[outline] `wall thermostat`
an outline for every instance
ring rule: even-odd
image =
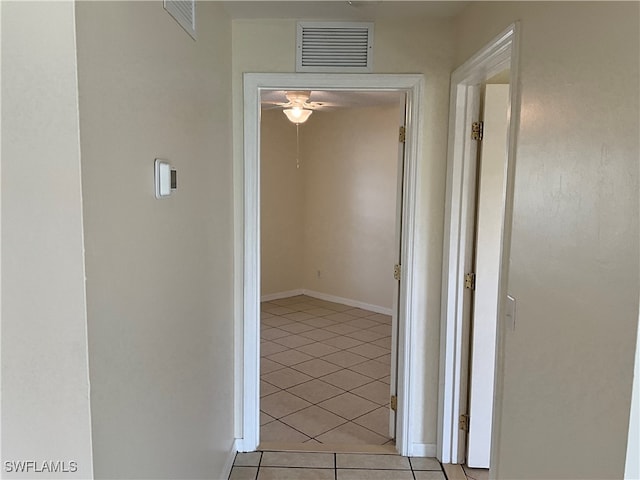
[[[171,165],[166,160],[160,159],[155,159],[155,194],[158,199],[170,196],[171,194],[171,190],[177,188],[177,174],[176,170],[171,169]]]

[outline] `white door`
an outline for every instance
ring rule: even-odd
[[[475,264],[476,284],[474,296],[469,391],[469,425],[467,455],[467,465],[476,468],[489,468],[490,459],[494,388],[496,337],[498,302],[498,282],[504,210],[504,190],[507,147],[509,96],[509,85],[486,85],[484,100],[484,125],[478,174],[478,185]]]
[[[404,167],[405,149],[404,136],[406,120],[406,94],[402,94],[400,107],[397,168],[396,209],[395,240],[395,247],[394,258],[397,265],[400,265],[401,259],[401,252],[403,201]],[[392,309],[392,330],[391,353],[390,388],[390,398],[394,398],[397,394],[398,340],[398,331],[399,303],[401,283],[398,279],[394,289]],[[396,411],[389,407],[389,434],[390,438],[395,439],[396,433]],[[394,276],[397,275],[394,268]],[[402,127],[402,134],[399,132]]]

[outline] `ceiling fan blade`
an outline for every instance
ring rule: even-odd
[[[283,108],[281,105],[263,102],[261,105],[261,109],[264,110],[282,110]]]
[[[324,102],[309,102],[305,104],[305,108],[308,108],[314,110],[323,110],[340,107],[339,106],[339,105],[335,103],[331,102],[327,102],[323,101]]]

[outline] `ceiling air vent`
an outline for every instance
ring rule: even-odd
[[[195,41],[196,36],[195,17],[195,0],[164,0],[164,8],[182,27]]]
[[[321,22],[299,22],[297,26],[296,61],[296,72],[370,72],[372,68],[373,23]]]

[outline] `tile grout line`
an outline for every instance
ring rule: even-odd
[[[416,480],[416,473],[415,473],[411,459],[412,458],[408,456],[408,461],[410,466],[411,472],[413,479],[414,480]]]
[[[264,454],[264,452],[260,452],[260,457],[258,463],[258,467],[256,471],[256,475],[255,480],[257,480],[258,479],[261,466],[262,459]]]

